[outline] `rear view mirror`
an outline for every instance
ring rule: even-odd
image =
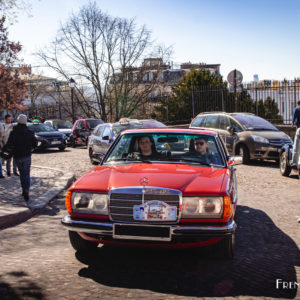
[[[176,137],[160,137],[157,142],[162,143],[173,143],[178,142],[178,138]]]
[[[228,165],[231,166],[238,165],[243,163],[243,159],[242,156],[236,155],[234,156],[229,156],[228,161]]]
[[[104,136],[103,135],[102,140],[109,140],[110,139],[109,136]]]

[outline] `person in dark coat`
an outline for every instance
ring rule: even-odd
[[[300,101],[297,102],[297,107],[295,109],[293,119],[292,125],[294,126],[295,124],[297,128],[300,128]]]
[[[17,125],[13,129],[5,146],[5,148],[10,149],[12,153],[14,158],[20,174],[20,178],[22,189],[22,195],[27,203],[29,199],[30,179],[31,155],[33,149],[37,147],[37,140],[33,132],[28,129],[26,125],[27,121],[26,115],[20,114],[17,119]]]

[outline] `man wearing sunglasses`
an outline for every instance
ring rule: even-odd
[[[190,152],[187,153],[188,156],[196,157],[201,159],[201,161],[211,164],[210,163],[214,164],[218,162],[217,161],[215,157],[210,153],[209,153],[208,149],[209,143],[208,145],[208,140],[206,137],[202,136],[201,137],[195,138],[194,141],[194,145],[191,144],[192,148]]]

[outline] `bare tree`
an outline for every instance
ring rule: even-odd
[[[56,38],[47,49],[40,50],[37,55],[41,61],[60,75],[64,80],[68,80],[71,76],[80,80],[85,84],[93,89],[94,97],[92,102],[88,99],[77,88],[78,102],[99,116],[105,121],[117,119],[123,116],[131,116],[137,108],[147,101],[149,95],[155,88],[159,81],[161,70],[163,66],[163,55],[171,49],[162,52],[162,47],[158,49],[152,44],[150,31],[144,26],[138,27],[133,19],[126,19],[114,17],[102,12],[93,2],[80,9],[79,14],[73,14],[67,22],[61,26]],[[160,63],[153,65],[141,65],[143,58],[155,56],[160,58]]]

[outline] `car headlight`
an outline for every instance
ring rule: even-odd
[[[256,142],[262,143],[269,144],[269,140],[260,136],[255,135],[251,135],[252,139]]]
[[[71,202],[72,210],[75,212],[82,213],[97,214],[108,215],[108,198],[107,194],[88,193],[80,192],[73,192],[71,198]]]
[[[182,216],[184,218],[220,218],[222,217],[223,209],[223,197],[183,197]]]
[[[40,136],[35,134],[36,139],[39,141],[43,141],[44,139],[44,138]]]

